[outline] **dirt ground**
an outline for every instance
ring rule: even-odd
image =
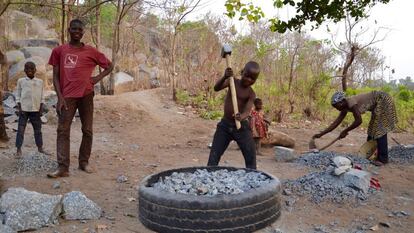
[[[20,186],[30,190],[51,194],[62,194],[75,190],[81,191],[101,206],[105,214],[100,220],[83,222],[59,220],[59,225],[44,228],[36,232],[93,232],[98,227],[100,232],[138,232],[142,233],[151,232],[140,223],[137,217],[137,185],[145,176],[168,169],[180,167],[206,165],[209,153],[207,145],[211,142],[217,121],[201,120],[189,109],[180,108],[171,101],[169,91],[162,89],[154,89],[145,91],[126,93],[115,96],[96,96],[95,101],[94,140],[91,164],[97,171],[91,175],[77,170],[77,153],[81,139],[80,123],[79,118],[73,123],[71,137],[71,176],[60,179],[61,189],[53,189],[52,185],[56,180],[47,179],[45,174],[34,177],[23,177],[3,178],[4,188]],[[281,218],[270,227],[259,231],[264,233],[277,228],[285,232],[316,232],[321,224],[326,232],[365,232],[367,226],[373,226],[381,222],[389,223],[390,228],[381,227],[375,232],[414,232],[414,180],[413,165],[401,165],[391,164],[381,168],[370,167],[382,185],[382,191],[361,205],[346,204],[342,205],[324,202],[318,205],[309,202],[306,197],[299,197],[291,208],[284,206]],[[290,163],[276,163],[272,148],[265,148],[263,156],[258,157],[258,169],[274,175],[281,179],[290,179],[297,178],[307,173],[309,169]],[[310,137],[322,127],[309,122],[299,125],[277,125],[273,127],[288,134],[296,139],[296,149],[298,153],[306,151]],[[331,147],[330,150],[341,152],[355,152],[365,140],[365,132],[361,129],[350,133],[348,137]],[[16,163],[13,157],[15,134],[9,129],[8,133],[11,138],[8,149],[0,149],[0,175],[6,166]],[[226,152],[220,164],[244,167],[241,153],[233,143]],[[45,147],[49,152],[55,152],[56,132],[56,124],[46,124],[43,128]],[[23,153],[36,149],[33,137],[32,128],[27,126]],[[414,144],[414,134],[390,134],[403,144]],[[405,217],[389,217],[391,211],[405,211],[412,215]],[[326,144],[337,135],[338,131],[318,141],[319,145]],[[116,183],[116,177],[122,174],[130,179],[125,183]],[[396,144],[389,139],[390,146]],[[8,177],[12,174],[2,174]]]

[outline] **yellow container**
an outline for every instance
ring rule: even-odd
[[[375,140],[372,140],[365,142],[360,148],[358,152],[358,154],[359,154],[370,160],[375,160],[377,157],[377,141]]]

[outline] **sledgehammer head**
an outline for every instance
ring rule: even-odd
[[[232,51],[232,49],[231,45],[227,44],[224,44],[221,51],[221,57],[224,58],[227,56],[225,55],[231,55]]]

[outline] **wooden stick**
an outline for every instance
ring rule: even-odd
[[[234,77],[230,77],[229,79],[230,87],[229,86],[230,90],[229,91],[231,92],[232,102],[234,114],[239,113],[238,105],[237,101],[237,97],[234,80]],[[227,67],[229,67],[231,66],[230,57],[229,55],[226,55],[226,63]],[[237,129],[240,129],[241,127],[241,122],[235,119],[235,121]]]

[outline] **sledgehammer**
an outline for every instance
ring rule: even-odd
[[[230,87],[229,86],[232,99],[232,102],[234,114],[239,113],[238,107],[237,98],[234,80],[234,77],[230,77],[229,79]],[[221,57],[226,59],[226,63],[227,67],[230,67],[231,65],[230,56],[232,52],[232,49],[230,45],[228,44],[224,44],[221,51]],[[235,119],[235,121],[237,129],[240,129],[241,127],[241,122]]]

